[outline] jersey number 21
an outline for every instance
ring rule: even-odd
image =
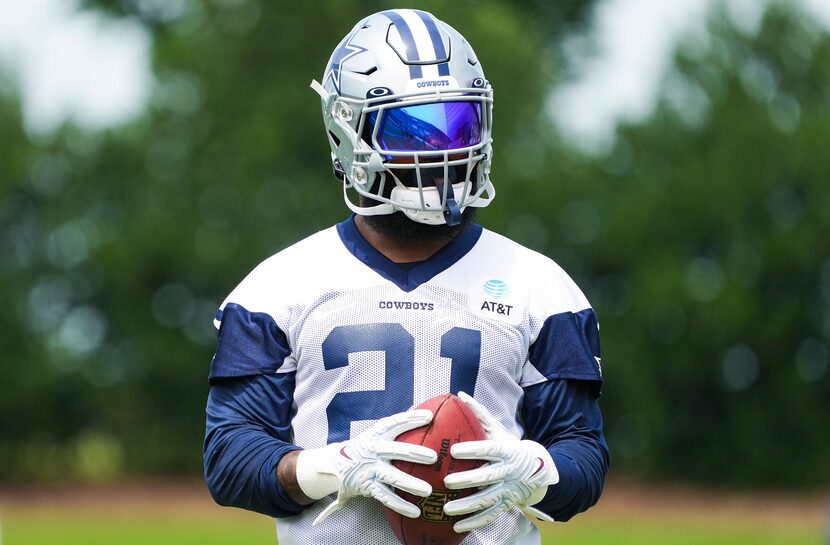
[[[349,354],[368,351],[382,351],[385,355],[385,385],[383,390],[344,392],[337,393],[332,399],[326,410],[329,427],[328,444],[349,439],[351,421],[377,419],[407,410],[414,404],[415,338],[399,323],[376,323],[338,326],[334,328],[322,344],[323,366],[328,370],[349,366]],[[472,396],[478,373],[481,348],[481,332],[455,326],[440,337],[440,356],[451,360],[450,390],[454,395],[463,390]]]

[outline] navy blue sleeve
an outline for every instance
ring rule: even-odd
[[[228,303],[223,310],[218,311],[216,317],[220,322],[217,347],[210,369],[209,380],[275,373],[282,365],[290,350],[286,336],[269,314],[260,312],[250,312],[239,304]]]
[[[545,321],[535,341],[529,348],[528,359],[537,370],[548,379],[569,379],[585,381],[592,385],[594,395],[599,397],[602,381],[600,362],[601,355],[598,322],[592,309],[588,308],[578,312],[565,312],[549,316]]]
[[[294,372],[212,380],[207,404],[206,433],[204,445],[204,467],[206,483],[215,501],[221,505],[237,507],[277,517],[299,514],[306,507],[293,501],[288,494],[279,484],[276,477],[276,467],[282,457],[289,452],[300,448],[291,443],[290,423],[294,388]]]
[[[551,454],[560,476],[559,483],[550,487],[545,497],[534,506],[559,521],[567,521],[575,515],[586,510],[597,502],[602,492],[609,464],[609,451],[603,435],[602,417],[596,395],[596,384],[592,381],[565,379],[555,379],[526,387],[521,413],[527,437],[545,446]]]

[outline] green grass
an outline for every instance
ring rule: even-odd
[[[116,489],[102,495],[62,493],[57,499],[44,492],[35,498],[0,494],[1,545],[277,545],[273,521],[267,517],[239,510],[218,507],[199,489],[182,494],[150,493]],[[750,501],[699,502],[664,498],[659,492],[653,495],[613,494],[609,501],[565,524],[550,524],[543,527],[544,545],[822,545],[822,505],[804,503],[774,504]]]
[[[575,521],[545,532],[544,544],[573,545],[822,545],[819,528],[759,523],[733,523],[713,522],[702,519],[696,522],[680,520],[647,521],[644,517],[638,520],[596,521],[591,524],[583,524]]]
[[[171,506],[171,515],[99,517],[90,514],[56,513],[20,513],[3,520],[3,545],[227,545],[272,545],[276,543],[272,521],[263,517],[227,512],[212,518],[189,514],[175,516],[175,506]],[[595,520],[585,524],[577,519],[570,523],[550,526],[544,529],[545,544],[589,545],[791,545],[820,545],[818,528],[781,527],[775,524],[732,524],[683,521],[649,521],[643,516],[640,520]]]
[[[175,516],[175,506],[171,506],[171,516],[138,514],[134,516],[95,516],[90,514],[56,513],[21,513],[3,518],[3,545],[169,545],[243,545],[276,544],[273,522],[264,517],[218,516],[213,519],[190,515]]]

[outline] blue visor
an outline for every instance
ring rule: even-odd
[[[481,111],[479,102],[463,101],[461,102],[443,102],[387,108],[383,110],[377,132],[377,141],[382,151],[442,151],[458,149],[479,144],[481,140]],[[368,118],[370,131],[374,130],[378,112],[370,112]]]

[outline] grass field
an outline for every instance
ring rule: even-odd
[[[97,488],[42,490],[0,490],[1,545],[275,545],[274,527],[271,518],[215,506],[200,485],[167,485],[155,484]],[[822,536],[824,504],[821,498],[721,495],[669,488],[647,489],[612,482],[598,506],[568,523],[547,525],[543,528],[544,544],[575,545],[823,545]]]

